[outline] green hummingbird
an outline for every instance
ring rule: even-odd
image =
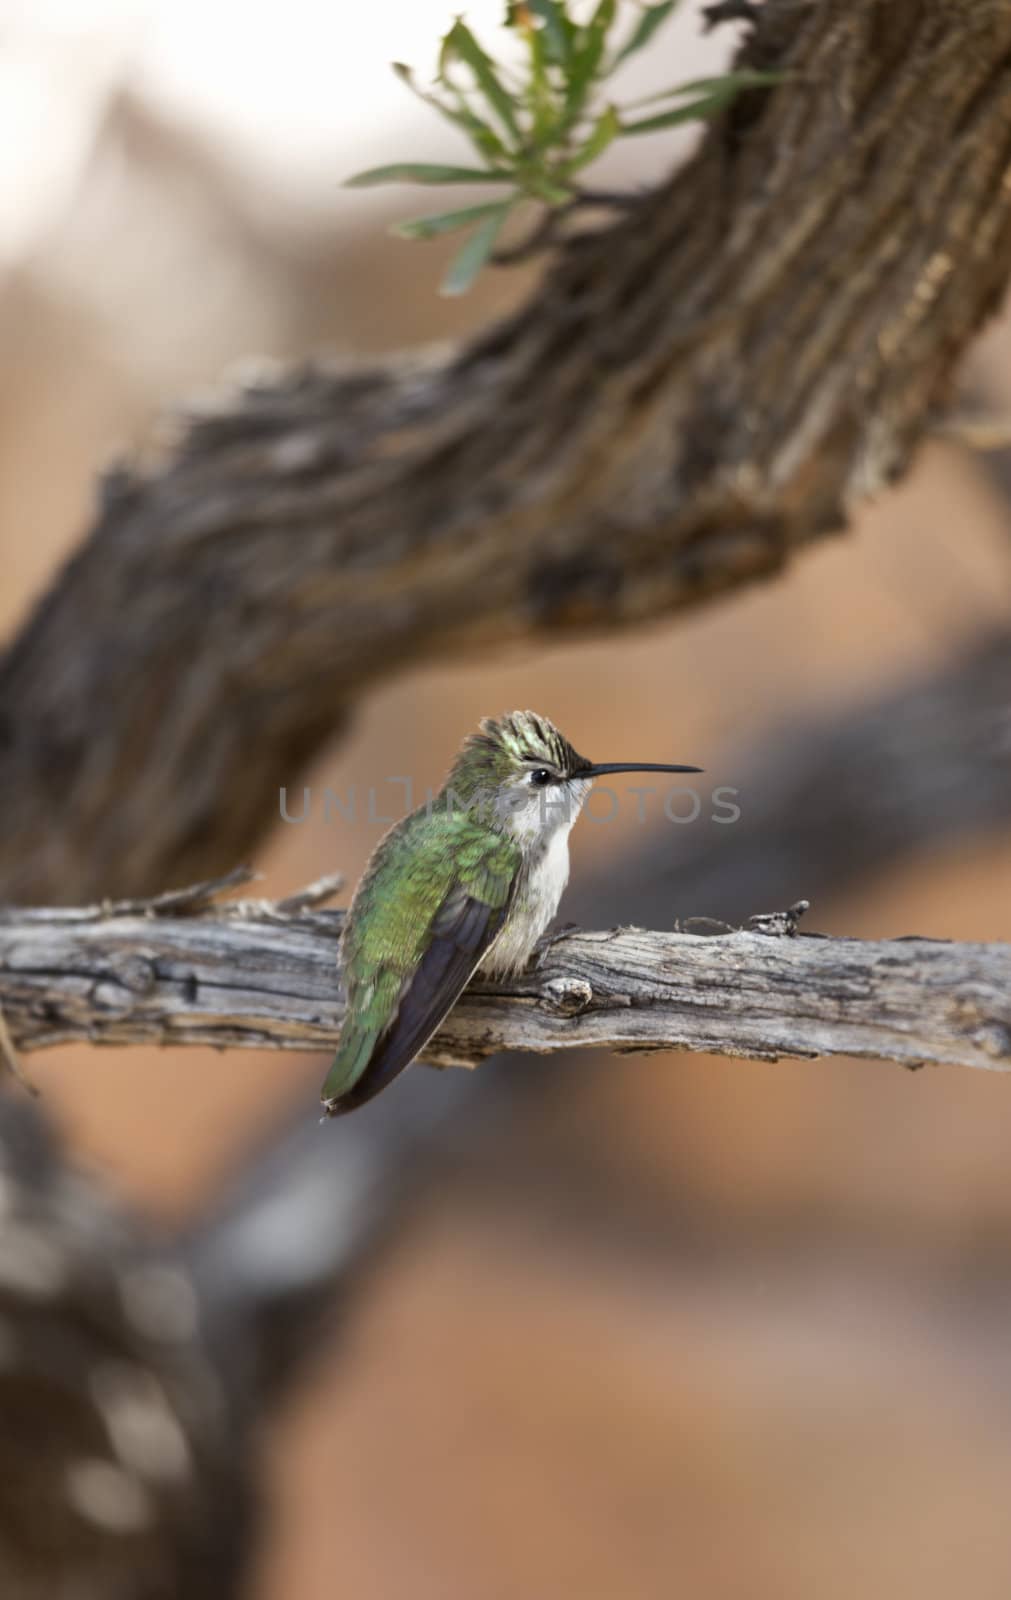
[[[569,876],[568,835],[595,776],[623,772],[695,773],[702,768],[651,763],[592,763],[579,754],[547,718],[519,710],[497,720],[487,719],[465,740],[437,797],[389,829],[371,856],[347,911],[340,950],[348,1007],[337,1051],[321,1095],[327,1114],[338,1115],[359,1107],[391,1083],[422,1051],[479,967],[492,976],[523,971],[556,910]]]

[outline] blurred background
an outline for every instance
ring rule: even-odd
[[[518,1600],[531,1594],[657,1600],[677,1589],[709,1597],[949,1596],[956,1584],[979,1600],[1011,1593],[1011,1081],[1001,1076],[852,1062],[767,1064],[660,1055],[491,1064],[452,1091],[475,1115],[458,1123],[347,1307],[338,1338],[324,1339],[269,1429],[256,1600],[327,1597]],[[342,178],[382,159],[463,157],[450,131],[416,104],[388,70],[392,56],[426,67],[450,13],[441,0],[198,6],[183,0],[4,0],[0,7],[0,531],[0,625],[9,639],[88,523],[97,473],[123,452],[143,450],[168,415],[252,364],[365,354],[466,333],[528,294],[538,268],[488,273],[462,303],[438,298],[443,250],[389,239],[385,223],[427,209],[411,192],[345,193]],[[860,795],[835,829],[829,872],[790,852],[811,814],[782,815],[772,873],[752,875],[748,832],[766,812],[777,763],[809,762],[808,806],[882,779],[818,768],[816,731],[889,701],[902,761],[904,686],[937,677],[1011,622],[1011,511],[1003,462],[935,443],[903,486],[776,580],[670,624],[597,642],[445,664],[395,681],[362,704],[352,732],[303,781],[361,795],[395,773],[437,785],[460,739],[482,715],[532,705],[595,757],[694,761],[740,791],[734,828],[678,828],[625,806],[614,825],[576,829],[570,917],[670,926],[685,914],[745,917],[810,895],[812,928],[867,937],[1011,938],[1011,805],[950,806],[942,784],[877,850],[865,849]],[[69,1049],[31,1058],[31,1071],[76,1157],[137,1208],[166,1226],[189,1225],[283,1118],[312,1118],[321,1062],[292,1056]],[[278,826],[258,865],[277,896],[339,867],[353,882],[382,829],[359,815]],[[734,45],[734,29],[704,38],[691,0],[628,84],[636,92],[717,69]],[[993,410],[1011,410],[1011,322],[990,329],[965,372],[966,391]],[[649,182],[690,144],[690,135],[620,149],[606,181]],[[471,0],[467,16],[490,40],[503,0]],[[337,1129],[321,1128],[322,1159],[340,1159]],[[697,849],[707,873],[684,888]]]

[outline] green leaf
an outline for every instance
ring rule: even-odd
[[[565,204],[573,197],[570,186],[558,182],[549,174],[541,172],[528,172],[520,176],[520,182],[523,190],[527,196],[541,201],[550,206]]]
[[[733,95],[713,94],[690,102],[686,105],[631,123],[622,121],[620,131],[623,136],[648,133],[695,120],[706,120],[726,107]]]
[[[440,74],[445,82],[445,68],[451,54],[455,54],[472,72],[481,91],[508,133],[519,143],[522,137],[513,99],[497,75],[494,64],[465,23],[459,19],[445,37]]]
[[[567,176],[584,168],[598,158],[622,130],[617,111],[609,104],[598,118],[588,138],[574,157],[558,170],[562,176]]]
[[[511,203],[507,202],[492,209],[498,214],[489,215],[483,224],[474,231],[454,258],[440,286],[440,294],[449,297],[461,295],[467,291],[492,254],[499,233],[508,215]]]
[[[410,239],[434,238],[474,223],[489,220],[508,211],[512,203],[511,199],[505,202],[487,203],[394,224],[390,231],[397,236]]]
[[[739,92],[750,89],[773,86],[784,81],[787,73],[774,71],[743,70],[716,77],[691,80],[627,103],[626,110],[689,94],[724,95],[728,101]]]
[[[653,100],[668,98],[702,90],[700,97],[681,107],[632,123],[622,122],[621,134],[645,133],[693,120],[706,120],[728,106],[743,91],[772,85],[782,82],[786,74],[774,72],[750,72],[746,71],[709,79],[699,79],[649,98]]]
[[[458,108],[457,115],[460,125],[464,128],[479,154],[488,160],[503,164],[511,163],[513,158],[502,139],[496,134],[489,124],[478,117],[469,107],[462,93],[456,90],[456,96]]]
[[[616,55],[608,70],[613,71],[626,59],[646,46],[650,41],[657,30],[679,4],[679,0],[662,0],[662,3],[646,6],[629,38]]]
[[[594,83],[603,59],[608,33],[613,25],[616,13],[616,0],[599,0],[590,20],[580,32],[579,41],[570,63],[566,97],[566,110],[570,124],[578,116]]]
[[[786,71],[743,69],[710,78],[703,78],[690,81],[679,86],[679,92],[710,91],[724,90],[734,93],[751,88],[772,86],[781,82],[790,75]]]
[[[534,146],[540,146],[549,143],[554,126],[554,101],[549,74],[549,56],[544,29],[529,20],[530,12],[522,28],[530,62],[529,85],[525,98],[532,115],[532,129]],[[510,9],[510,19],[516,14]]]
[[[345,180],[345,187],[362,188],[391,183],[412,183],[428,185],[513,182],[511,174],[487,168],[471,168],[425,163],[404,162],[382,166],[362,171]]]
[[[576,36],[576,26],[566,14],[565,7],[556,0],[527,0],[528,10],[542,20],[547,59],[550,64],[565,67],[570,63]]]
[[[481,154],[491,159],[507,160],[509,154],[503,142],[489,125],[481,120],[467,105],[459,91],[450,85],[458,103],[455,108],[434,94],[422,89],[415,80],[413,70],[404,63],[394,62],[393,67],[394,72],[416,96],[456,126],[464,129]]]

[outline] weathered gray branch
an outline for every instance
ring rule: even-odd
[[[92,532],[0,666],[0,893],[40,903],[157,888],[207,875],[248,854],[276,809],[276,792],[341,724],[359,693],[379,676],[432,657],[579,630],[633,626],[778,570],[797,549],[842,526],[853,504],[903,472],[976,328],[1001,298],[1011,267],[1011,0],[765,0],[746,58],[789,69],[781,86],[743,99],[710,130],[694,160],[611,229],[567,247],[527,307],[466,349],[337,373],[313,370],[226,401],[218,414],[193,423],[170,458],[151,471],[111,479]],[[72,827],[53,827],[53,795],[72,801]]]
[[[915,939],[874,942],[804,936],[783,938],[741,929],[718,936],[620,929],[569,934],[548,950],[538,970],[499,985],[477,978],[425,1054],[434,1064],[474,1065],[500,1049],[551,1051],[592,1045],[628,1050],[677,1048],[759,1058],[845,1054],[893,1060],[1011,1068],[1011,945],[956,944]],[[208,906],[204,897],[188,916],[105,906],[79,910],[8,911],[0,917],[0,1003],[16,1046],[26,1051],[79,1039],[108,1045],[141,1042],[318,1049],[334,1043],[344,1013],[336,963],[341,914],[314,909],[304,900]]]
[[[835,524],[858,495],[903,468],[960,352],[1003,288],[1011,261],[1011,0],[766,0],[756,49],[800,74],[712,131],[698,159],[624,227],[570,252],[515,321],[460,354],[337,376],[320,372],[228,402],[155,471],[112,481],[90,538],[0,667],[1,892],[40,899],[155,890],[243,856],[274,812],[277,786],[338,727],[359,691],[380,673],[439,654],[660,615],[770,571]],[[26,1427],[0,1432],[8,1493],[0,1497],[0,1589],[28,1597],[84,1585],[96,1596],[162,1590],[230,1596],[249,1535],[247,1476],[256,1454],[242,1421],[263,1394],[208,1405],[207,1351],[146,1336],[139,1248],[114,1217],[105,1229],[60,1161],[18,1161],[35,1109],[13,1101],[0,1105],[0,1151],[7,1204],[4,1374]],[[599,1042],[811,1053],[811,1048],[1009,1065],[1008,947],[625,934],[563,940],[537,975],[505,992],[475,988],[443,1032],[439,1052],[472,1060],[501,1045]],[[0,1002],[23,1049],[71,1036],[316,1044],[338,1027],[333,916],[287,905],[236,912],[179,905],[5,919]],[[182,1482],[126,1484],[134,1530],[90,1524],[83,1546],[66,1469],[82,1456],[81,1419],[118,1401],[108,1385],[112,1352],[125,1372],[151,1370],[176,1412],[194,1471]],[[403,1138],[378,1139],[366,1165],[332,1160],[342,1140],[355,1151],[413,1096],[427,1104],[452,1085],[419,1076],[364,1118],[312,1132],[331,1178],[349,1183],[326,1215],[328,1256],[306,1250],[316,1189],[287,1224],[303,1250],[295,1290],[322,1304],[360,1253],[403,1173]],[[214,1370],[222,1387],[260,1353],[249,1333],[292,1287],[289,1240],[242,1250],[258,1220],[250,1198],[195,1257],[197,1282],[220,1288],[222,1259],[247,1276],[222,1323]],[[164,1323],[166,1283],[186,1310],[188,1288],[158,1262],[145,1282]]]

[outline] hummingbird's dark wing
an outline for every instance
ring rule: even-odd
[[[339,1114],[356,1108],[379,1093],[418,1055],[454,1004],[500,933],[514,895],[520,856],[513,842],[469,824],[446,837],[426,830],[413,842],[389,835],[364,876],[350,911],[342,947],[348,993],[348,1010],[337,1053],[322,1091],[328,1114]]]

